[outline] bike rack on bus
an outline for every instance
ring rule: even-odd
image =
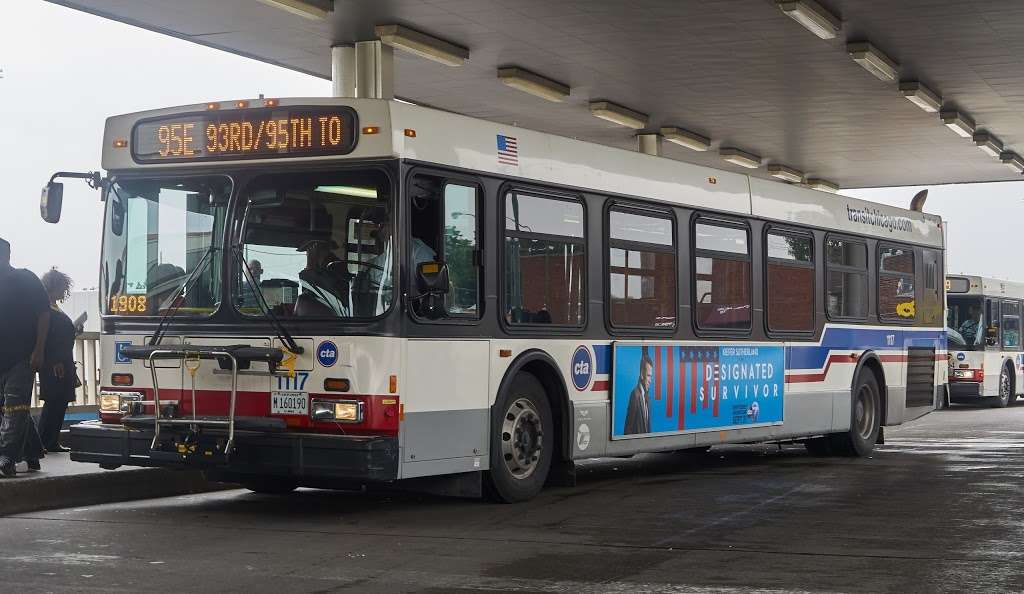
[[[277,366],[284,358],[284,353],[280,349],[239,345],[223,347],[213,347],[202,345],[168,345],[166,346],[129,346],[123,351],[126,356],[133,359],[144,359],[149,364],[153,384],[154,434],[150,447],[150,451],[157,450],[162,426],[218,427],[227,429],[227,440],[224,446],[223,454],[227,459],[233,450],[235,437],[238,376],[246,372],[240,370],[240,361],[247,365],[255,360],[268,363],[268,372],[247,372],[251,374],[268,375],[277,375]],[[199,419],[194,408],[192,418],[163,418],[160,402],[160,391],[156,361],[162,359],[204,359],[230,362],[231,387],[227,419]]]

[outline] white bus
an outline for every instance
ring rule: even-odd
[[[112,468],[120,465],[203,468],[212,480],[234,481],[263,492],[435,477],[432,486],[516,501],[535,496],[548,479],[570,480],[576,459],[764,441],[805,441],[813,451],[867,455],[886,427],[932,411],[946,384],[942,220],[935,216],[386,100],[317,98],[248,100],[183,106],[109,118],[103,140],[104,177],[80,173],[102,189],[106,207],[101,268],[103,400],[101,420],[72,428],[73,459]],[[60,188],[52,182],[42,201],[44,219],[57,220]]]
[[[949,360],[949,400],[955,403],[987,403],[998,408],[1014,404],[1024,388],[1024,354],[1021,342],[1021,309],[1024,298],[1024,284],[979,276],[949,275],[946,279],[947,301],[947,325]]]

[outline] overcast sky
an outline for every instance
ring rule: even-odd
[[[12,242],[14,265],[30,268],[38,274],[55,265],[72,275],[80,289],[96,285],[101,209],[98,193],[71,179],[65,184],[63,220],[57,225],[47,225],[38,216],[39,191],[55,170],[87,171],[99,169],[104,119],[110,115],[184,104],[265,96],[327,96],[331,90],[326,81],[35,0],[7,0],[0,2],[0,22],[6,25],[0,39],[0,173],[2,180],[0,236]],[[1024,281],[1024,271],[1017,270],[1017,244],[1024,219],[1024,183],[1015,182],[932,187],[926,208],[949,221],[948,270]],[[871,200],[906,207],[918,187],[843,192]]]

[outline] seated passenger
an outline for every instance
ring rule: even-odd
[[[968,315],[957,330],[963,337],[967,344],[975,344],[980,324],[980,309],[975,305],[971,305],[968,310]]]

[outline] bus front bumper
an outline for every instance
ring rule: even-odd
[[[194,451],[187,455],[178,453],[175,434],[165,429],[161,431],[161,451],[151,451],[153,432],[149,430],[130,430],[121,425],[87,422],[74,425],[70,428],[71,459],[78,462],[95,463],[105,468],[132,466],[204,470],[211,480],[235,482],[248,477],[272,477],[287,478],[306,486],[331,486],[332,481],[361,481],[370,482],[391,481],[397,478],[399,457],[398,438],[382,436],[346,436],[283,432],[236,431],[234,450],[230,456],[216,455],[217,446],[225,442],[225,434],[221,431],[203,431],[195,445]]]

